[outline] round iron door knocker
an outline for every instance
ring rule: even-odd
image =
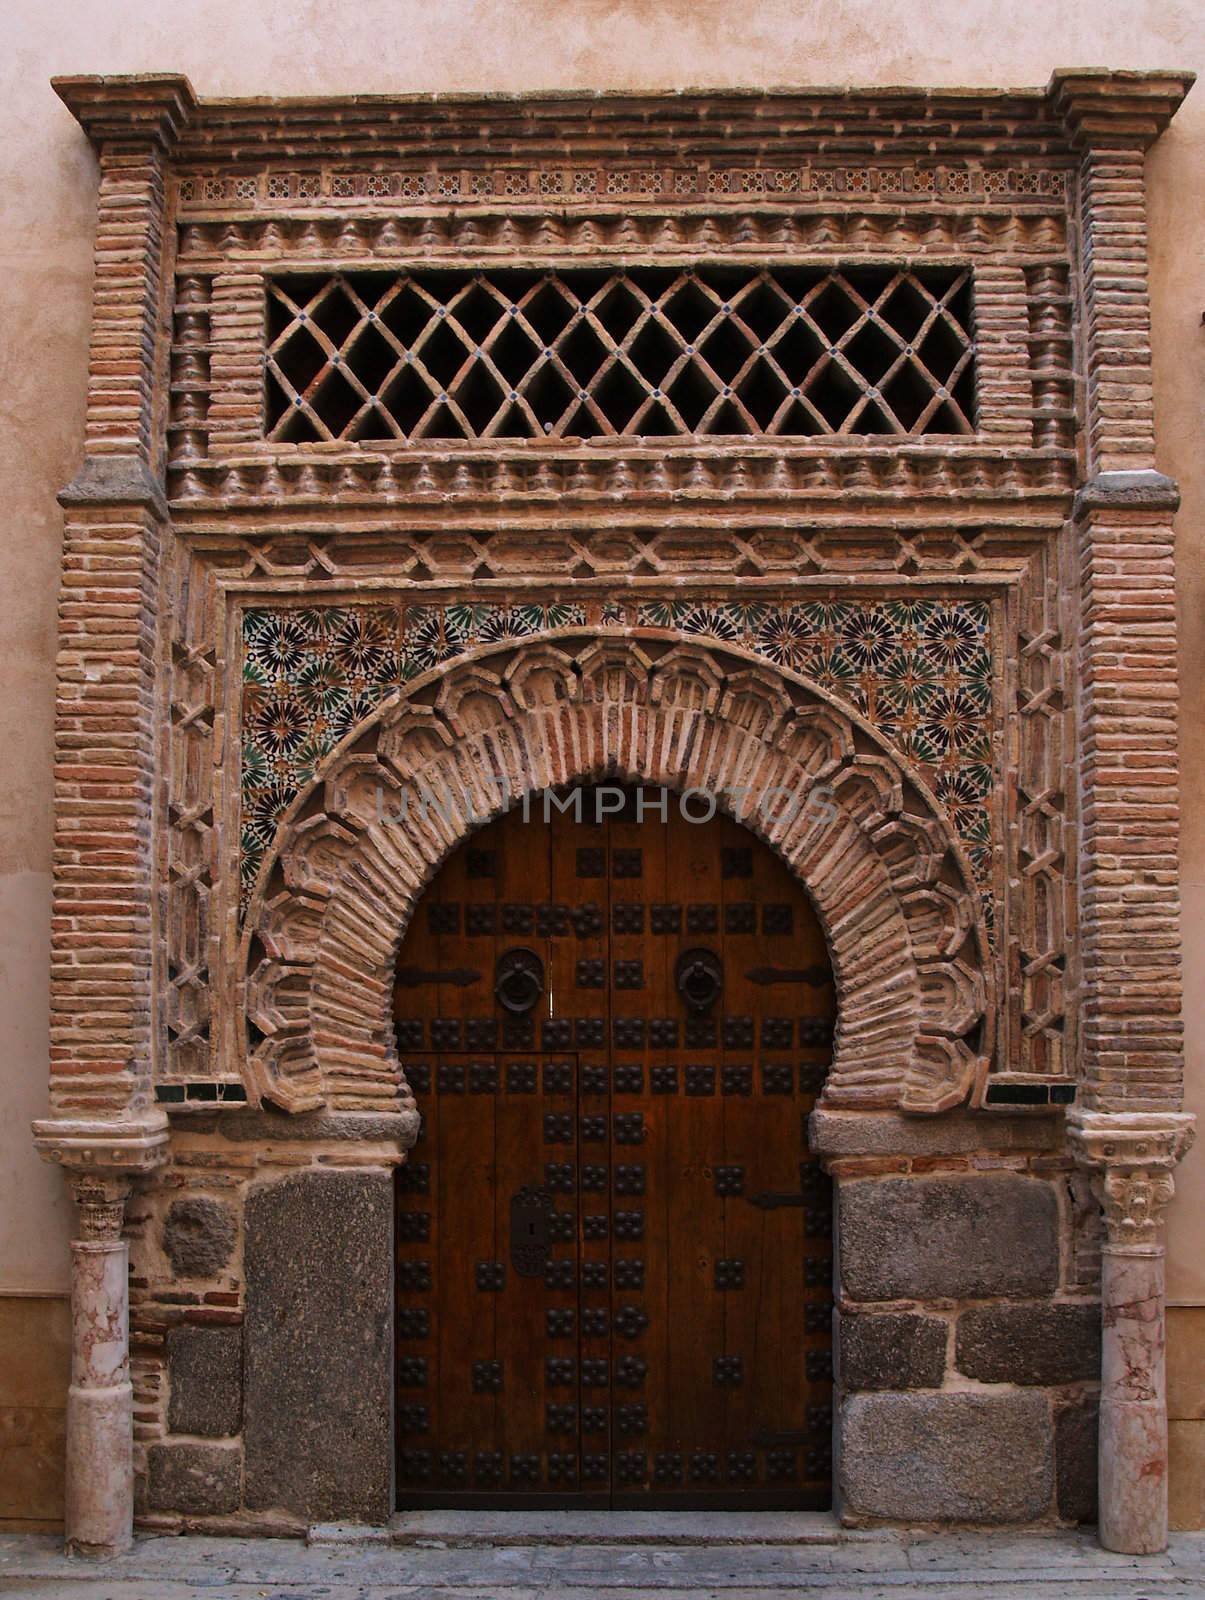
[[[533,951],[524,947],[517,947],[504,953],[497,961],[494,991],[499,1002],[508,1012],[517,1015],[530,1011],[536,1004],[544,990],[544,966],[540,957]]]
[[[688,1010],[694,1015],[702,1015],[712,1008],[722,993],[723,971],[721,958],[714,952],[703,947],[684,951],[679,957],[675,967],[675,982],[677,990]]]

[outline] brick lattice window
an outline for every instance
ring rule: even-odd
[[[763,268],[698,266],[691,268],[432,271],[285,276],[269,279],[265,433],[277,442],[611,437],[969,434],[974,429],[974,351],[970,269],[943,267]]]

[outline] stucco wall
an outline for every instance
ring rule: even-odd
[[[1055,65],[1205,68],[1205,33],[1197,0],[988,0],[837,0],[804,6],[799,0],[478,0],[362,0],[354,7],[316,0],[116,0],[51,7],[38,0],[19,0],[8,8],[5,93],[0,103],[3,227],[0,281],[0,482],[5,525],[0,547],[0,748],[5,754],[0,824],[0,1294],[53,1294],[66,1288],[68,1211],[59,1178],[33,1157],[27,1127],[44,1103],[51,834],[51,716],[60,520],[53,496],[77,466],[82,423],[95,173],[84,137],[48,86],[55,72],[185,71],[202,95],[812,83],[1044,84]],[[1186,815],[1183,853],[1186,923],[1189,1106],[1205,1116],[1205,466],[1201,459],[1205,375],[1205,91],[1196,89],[1150,158],[1159,462],[1184,488],[1179,524]],[[1205,1313],[1185,1309],[1171,1320],[1176,1516],[1197,1521],[1205,1479]],[[1205,1302],[1205,1261],[1199,1221],[1205,1201],[1205,1154],[1183,1169],[1171,1224],[1171,1298],[1186,1307]]]

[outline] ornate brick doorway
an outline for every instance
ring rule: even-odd
[[[389,1427],[392,1168],[406,1164],[418,1120],[390,1016],[399,945],[424,890],[451,854],[522,795],[584,779],[828,796],[826,813],[733,812],[800,877],[823,925],[841,1009],[830,1066],[807,1136],[838,1187],[837,1501],[845,1521],[981,1522],[1090,1519],[1099,1399],[1101,1535],[1111,1549],[1154,1551],[1167,1532],[1159,1222],[1192,1122],[1182,1113],[1176,824],[1174,485],[1156,472],[1146,285],[1143,156],[1188,88],[1184,76],[1067,70],[1040,91],[855,90],[462,100],[200,101],[180,76],[58,81],[100,154],[95,303],[84,465],[67,490],[58,690],[51,1115],[35,1132],[80,1201],[68,1456],[69,1540],[102,1553],[128,1542],[135,1499],[173,1528],[387,1518],[394,1502]],[[426,788],[452,803],[430,827],[398,812]],[[582,1067],[573,1041],[500,1057]]]
[[[707,815],[704,797],[609,788],[572,792],[567,813],[535,797],[455,851],[422,899],[400,952],[395,1006],[401,1060],[424,1120],[412,1158],[397,1174],[397,1479],[399,1504],[817,1507],[829,1504],[831,1408],[831,1184],[807,1149],[807,1121],[830,1059],[835,997],[823,933],[804,889],[769,848],[734,821]]]

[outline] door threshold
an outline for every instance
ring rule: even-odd
[[[650,1544],[662,1546],[833,1545],[859,1536],[841,1527],[830,1511],[679,1511],[575,1510],[523,1511],[422,1509],[397,1512],[384,1529],[331,1523],[309,1529],[309,1544],[388,1543],[399,1546],[464,1548],[492,1546]]]
[[[843,1529],[830,1511],[678,1511],[564,1510],[528,1511],[424,1509],[397,1512],[384,1527],[342,1523],[311,1526],[306,1537],[310,1545],[351,1545],[362,1544],[457,1548],[548,1545],[656,1544],[660,1546],[831,1545],[861,1537],[856,1531]]]

